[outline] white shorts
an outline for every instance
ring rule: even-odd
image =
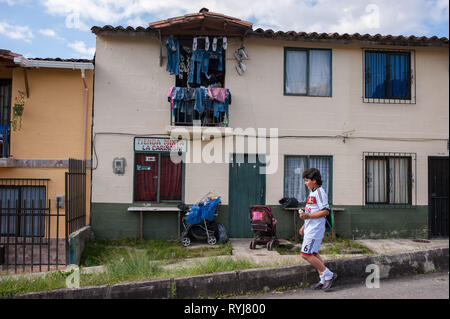
[[[317,255],[323,238],[312,238],[304,237],[303,240],[301,252],[301,255],[306,256]]]

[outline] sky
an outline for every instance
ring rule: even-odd
[[[148,23],[155,21],[197,12],[204,6],[212,12],[217,12],[251,22],[254,30],[260,28],[281,31],[341,33],[379,34],[427,36],[449,37],[449,0],[276,0],[255,0],[251,1],[241,0],[168,0],[0,0],[0,49],[10,50],[30,58],[78,58],[93,59],[95,52],[95,35],[90,30],[92,26],[139,26],[148,27]]]

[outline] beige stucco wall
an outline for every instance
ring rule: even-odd
[[[246,61],[247,71],[243,76],[239,76],[234,68],[235,60],[232,54],[240,44],[240,39],[229,39],[226,64],[226,86],[232,93],[229,127],[234,128],[278,128],[278,136],[301,136],[301,138],[281,138],[278,144],[278,170],[266,178],[266,204],[276,204],[283,195],[284,155],[333,155],[333,203],[339,205],[361,205],[363,201],[363,189],[362,158],[363,152],[404,152],[417,154],[415,185],[413,192],[413,204],[427,205],[427,156],[448,155],[447,146],[449,112],[448,77],[448,48],[414,48],[415,52],[417,100],[416,104],[384,104],[362,103],[362,46],[353,44],[308,43],[254,39],[246,39],[245,43],[250,59]],[[133,136],[154,134],[167,135],[170,117],[167,93],[169,87],[174,85],[174,77],[165,71],[166,61],[159,67],[159,43],[155,37],[125,36],[97,36],[94,125],[95,147],[97,157],[94,161],[93,182],[93,202],[131,203],[133,190]],[[283,69],[284,47],[332,48],[332,97],[283,96]],[[228,163],[216,164],[186,164],[185,199],[187,203],[194,203],[210,190],[222,196],[224,204],[228,204]],[[125,157],[127,161],[126,173],[122,176],[112,174],[112,161],[114,157]],[[350,131],[346,142],[339,136]],[[165,57],[165,47],[163,42],[163,53]],[[190,143],[187,156],[192,148]]]

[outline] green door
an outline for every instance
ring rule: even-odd
[[[260,168],[264,168],[264,164],[259,162],[257,156],[245,154],[233,154],[233,158],[230,164],[229,175],[229,233],[230,237],[241,238],[246,238],[253,237],[250,224],[249,213],[249,207],[253,205],[265,205],[265,187],[266,185],[265,174],[260,174]]]

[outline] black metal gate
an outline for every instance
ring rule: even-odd
[[[86,225],[86,161],[83,160],[69,159],[69,172],[66,173],[65,178],[65,182],[66,188],[65,192],[67,220],[68,226],[68,235],[80,229]]]
[[[429,157],[428,162],[428,185],[429,207],[429,238],[438,237],[449,237],[449,157]]]
[[[17,273],[53,270],[66,265],[66,252],[67,232],[65,228],[65,213],[60,210],[56,204],[56,212],[52,212],[52,203],[48,196],[48,179],[16,179],[0,179],[0,274],[12,272]]]

